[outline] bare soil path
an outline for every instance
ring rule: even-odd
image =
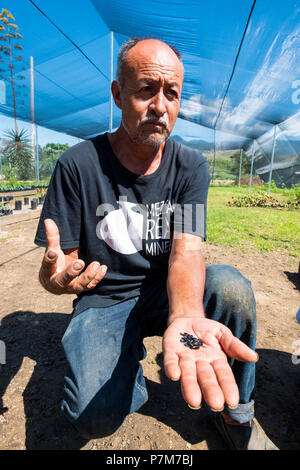
[[[122,427],[112,436],[88,441],[81,439],[59,412],[65,361],[60,344],[60,340],[69,323],[74,295],[55,296],[44,291],[38,281],[38,272],[44,249],[33,244],[38,219],[9,226],[7,236],[0,241],[0,268],[1,290],[0,315],[0,339],[6,343],[6,364],[0,365],[0,443],[0,449],[89,449],[128,450],[148,449],[169,450],[188,450],[225,449],[224,444],[212,424],[205,406],[199,411],[190,410],[181,397],[179,383],[173,383],[166,378],[162,369],[161,337],[147,338],[145,343],[148,353],[143,365],[150,398],[140,411],[127,417]],[[280,449],[300,449],[300,364],[293,364],[293,354],[300,353],[300,326],[294,318],[300,306],[298,262],[284,251],[261,255],[256,252],[246,254],[205,243],[204,254],[208,264],[229,264],[240,270],[252,283],[257,302],[258,328],[257,350],[261,358],[257,367],[256,403],[256,416],[269,436]]]

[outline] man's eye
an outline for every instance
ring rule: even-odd
[[[170,89],[169,88],[168,93],[175,97],[178,97],[178,95],[176,91],[172,89]]]
[[[144,86],[146,87],[142,87],[141,90],[142,91],[151,91],[152,87],[151,89],[151,86]]]

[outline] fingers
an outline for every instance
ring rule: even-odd
[[[163,349],[163,353],[164,369],[167,376],[168,377],[172,380],[176,381],[180,379],[181,371],[179,365],[179,359],[177,354],[176,353],[164,346]]]
[[[181,390],[183,397],[190,407],[196,409],[200,408],[202,396],[197,379],[196,364],[189,356],[184,355],[180,358],[179,363],[181,370]]]
[[[48,218],[44,220],[46,235],[47,246],[42,263],[42,266],[39,274],[42,284],[47,286],[50,291],[57,294],[64,293],[79,293],[85,290],[92,290],[102,280],[106,273],[107,267],[98,262],[94,262],[89,265],[84,272],[82,272],[85,266],[84,260],[76,259],[66,266],[65,255],[60,246],[60,236],[58,228],[54,220]]]
[[[225,401],[230,408],[236,408],[239,403],[239,391],[231,368],[228,363],[226,359],[218,359],[213,361],[212,365],[219,385],[222,391]]]
[[[210,408],[215,411],[219,411],[223,410],[225,401],[230,408],[237,408],[239,401],[239,392],[231,369],[226,359],[217,359],[210,364],[207,360],[199,360],[195,363],[189,356],[182,356],[179,361],[179,365],[181,369],[181,389],[183,397],[190,407],[197,409],[201,407],[202,394],[205,401]]]
[[[60,237],[58,229],[56,223],[51,219],[45,219],[44,224],[45,228],[47,245],[42,263],[42,275],[48,279],[56,272],[57,267],[58,255],[60,251]]]
[[[219,338],[219,342],[227,355],[234,359],[244,362],[258,362],[258,354],[247,346],[247,345],[234,336],[228,328],[222,326],[221,330],[221,334]]]
[[[216,375],[212,366],[208,361],[204,360],[198,360],[196,364],[197,375],[197,379],[202,393],[205,401],[210,408],[215,411],[221,411],[224,407],[224,395],[221,389],[217,379]]]
[[[52,219],[49,218],[44,220],[45,231],[46,233],[47,248],[48,250],[53,249],[54,251],[60,249],[60,236],[58,228],[56,224]]]
[[[71,282],[80,275],[80,273],[83,269],[85,265],[83,261],[84,260],[77,259],[76,260],[68,265],[65,269],[60,272],[58,272],[56,276],[52,278],[51,282],[58,288],[60,288],[62,291],[65,290],[68,292],[67,290]]]
[[[57,276],[56,281],[60,284],[62,283],[68,289],[67,291],[78,293],[86,290],[90,290],[94,288],[104,277],[107,271],[107,267],[97,262],[94,262],[89,265],[84,272],[79,275],[80,271],[84,268],[84,262],[81,260],[76,260],[73,264],[62,273]],[[77,271],[76,269],[76,264],[82,264]]]

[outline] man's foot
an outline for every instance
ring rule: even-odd
[[[239,424],[220,412],[218,413],[214,413],[215,423],[221,435],[231,450],[279,450],[267,436],[255,418],[251,422],[247,423]]]

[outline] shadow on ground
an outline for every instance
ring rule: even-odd
[[[299,400],[300,378],[300,360],[295,365],[291,354],[277,350],[257,349],[260,359],[257,365],[256,380],[255,416],[268,436],[281,451],[289,449],[300,450],[300,413]],[[225,449],[223,442],[216,431],[211,418],[211,413],[204,404],[199,412],[188,409],[181,396],[179,384],[170,382],[161,369],[161,384],[147,381],[150,399],[139,412],[156,418],[176,430],[184,439],[194,444],[206,440],[209,450]],[[162,354],[158,354],[156,358],[157,363],[162,367]]]
[[[8,315],[2,320],[0,331],[0,339],[6,343],[6,365],[1,365],[0,390],[0,397],[4,394],[9,384],[20,368],[24,357],[28,357],[37,363],[23,393],[24,407],[26,418],[26,449],[50,449],[54,450],[65,449],[80,449],[88,442],[81,438],[59,411],[61,403],[65,360],[60,341],[70,321],[70,315],[57,313],[44,313],[36,314],[30,311],[19,311]],[[291,354],[276,350],[258,349],[260,357],[257,368],[256,403],[256,416],[267,434],[280,449],[300,449],[300,413],[299,400],[300,378],[300,364],[293,363]],[[194,445],[206,440],[209,449],[225,449],[224,444],[216,431],[205,406],[199,411],[190,410],[181,397],[180,385],[167,379],[162,370],[162,354],[159,353],[156,360],[161,367],[161,384],[148,380],[149,401],[139,410],[141,414],[154,417],[159,421],[172,428],[185,440]],[[1,407],[1,397],[0,399],[0,414],[8,411]]]
[[[280,450],[300,450],[300,399],[299,395],[300,385],[300,362],[297,357],[289,353],[281,351],[269,349],[258,349],[257,351],[260,357],[257,367],[256,380],[256,417],[271,439]]]
[[[284,271],[284,273],[288,279],[293,285],[294,283],[295,289],[296,289],[300,291],[300,271],[298,272],[292,272]]]
[[[20,368],[24,357],[28,357],[36,362],[33,372],[23,392],[24,410],[26,421],[26,449],[79,449],[84,446],[87,441],[81,438],[69,423],[60,411],[60,404],[62,399],[63,379],[65,367],[65,360],[60,341],[70,321],[70,315],[59,313],[44,313],[36,314],[30,311],[17,311],[3,318],[0,327],[0,339],[6,343],[6,364],[1,366],[0,389],[0,415],[1,413],[1,401],[6,389]],[[6,409],[2,407],[2,412],[5,416]],[[15,418],[11,415],[10,420]]]
[[[219,435],[212,420],[212,415],[204,403],[199,411],[190,409],[182,397],[180,387],[180,382],[174,382],[168,379],[163,370],[163,356],[160,352],[155,359],[160,368],[159,374],[161,384],[147,379],[146,381],[149,397],[148,401],[138,412],[145,415],[153,417],[167,426],[175,430],[184,440],[193,445],[206,441],[209,449],[213,450],[222,449],[226,449],[222,439]]]

